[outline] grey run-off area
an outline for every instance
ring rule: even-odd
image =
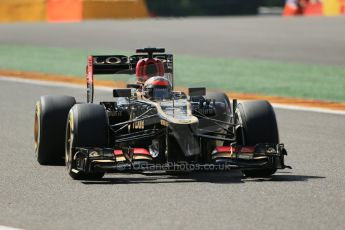
[[[345,17],[307,17],[289,18],[266,16],[268,17],[233,17],[162,19],[103,21],[91,21],[79,23],[62,23],[58,24],[34,23],[0,24],[0,44],[8,44],[48,46],[75,48],[102,49],[118,51],[132,51],[136,48],[147,46],[157,46],[166,47],[168,51],[177,54],[182,54],[202,56],[248,58],[265,59],[305,63],[345,65],[345,25]]]

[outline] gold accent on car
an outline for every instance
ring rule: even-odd
[[[164,126],[168,127],[169,123],[165,120],[161,120],[160,124],[163,126]]]
[[[145,124],[144,120],[140,120],[140,121],[133,122],[133,129],[144,129]]]
[[[38,153],[39,144],[40,134],[40,113],[41,115],[40,108],[40,102],[37,102],[35,106],[35,113],[34,130],[34,140],[35,152]]]

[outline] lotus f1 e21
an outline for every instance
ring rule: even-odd
[[[284,164],[284,157],[287,153],[283,144],[280,143],[275,113],[268,101],[248,101],[238,103],[236,99],[230,101],[226,93],[210,92],[203,88],[189,88],[187,93],[174,90],[173,55],[166,54],[164,48],[145,48],[136,50],[138,54],[130,56],[119,55],[99,56],[89,56],[87,63],[87,99],[85,103],[76,103],[75,97],[58,95],[42,96],[36,104],[34,133],[35,141],[35,150],[38,162],[43,165],[59,164],[65,162],[68,173],[73,179],[97,179],[103,177],[105,173],[123,171],[132,171],[188,169],[227,169],[238,168],[247,176],[255,177],[270,176],[278,169],[289,167]],[[136,83],[120,89],[113,89],[113,100],[103,101],[97,104],[93,102],[94,94],[94,75],[103,74],[120,74],[132,74],[136,76]]]

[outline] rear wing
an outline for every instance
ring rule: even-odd
[[[161,60],[164,66],[165,74],[173,84],[173,54],[152,54],[152,52],[164,52],[164,49],[147,48],[145,49],[139,49],[136,51],[140,53],[145,52],[149,54],[135,55],[130,56],[120,55],[108,55],[88,56],[87,63],[86,71],[87,89],[87,102],[92,104],[94,95],[94,75],[109,74],[136,74],[136,66],[138,61],[145,58],[151,57]]]

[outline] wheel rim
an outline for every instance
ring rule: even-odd
[[[40,132],[40,118],[39,105],[37,102],[35,112],[34,129],[34,142],[35,152],[37,155],[39,146]]]
[[[73,146],[74,136],[73,131],[71,127],[71,122],[69,121],[67,125],[66,133],[66,137],[65,154],[65,161],[66,167],[68,172],[71,172],[72,168],[73,155],[72,150]]]

